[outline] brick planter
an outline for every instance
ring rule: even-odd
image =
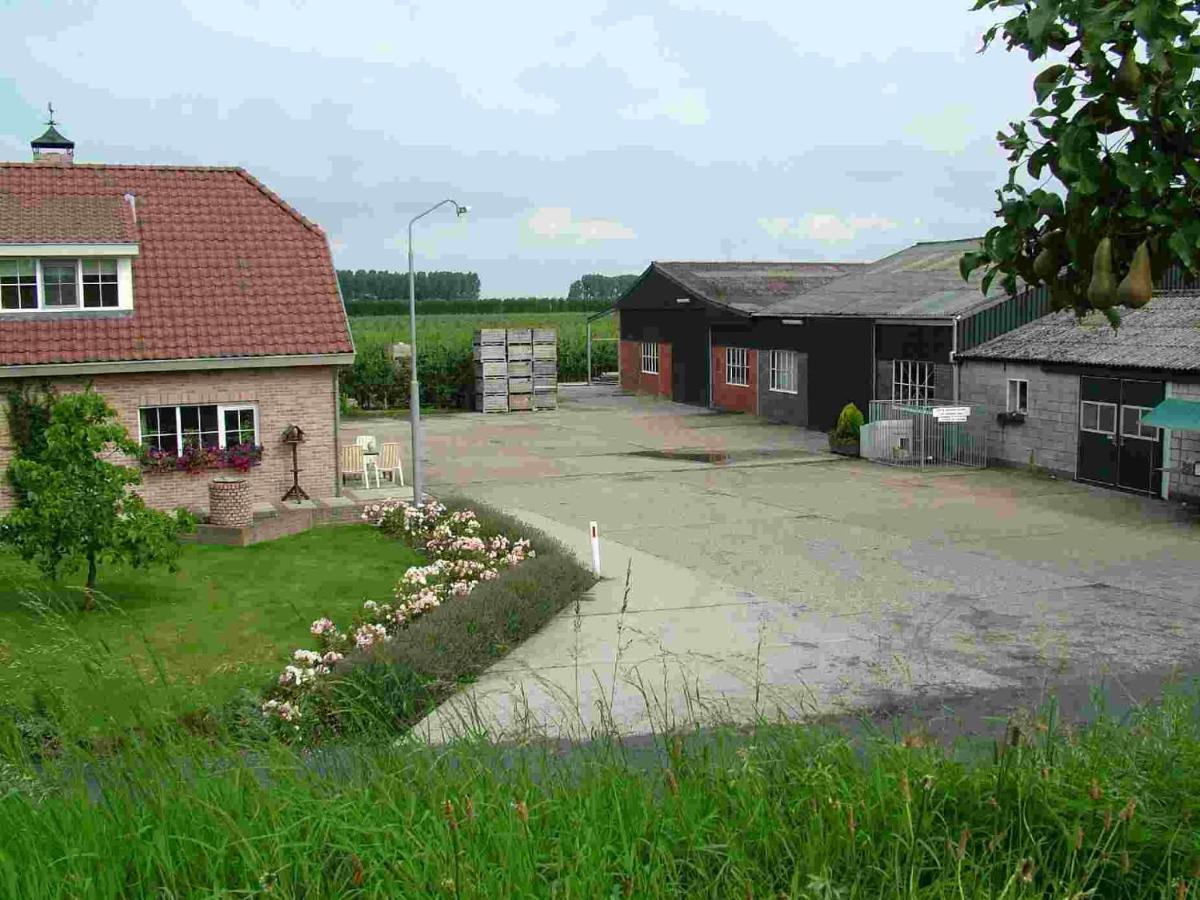
[[[253,512],[251,502],[250,484],[246,479],[237,477],[219,477],[212,479],[209,485],[209,524],[223,526],[242,527],[253,524]]]

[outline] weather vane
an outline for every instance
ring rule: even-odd
[[[54,110],[53,112],[52,102],[47,104],[49,115],[49,119],[47,123],[48,125],[52,126],[57,123],[55,123],[53,117]]]

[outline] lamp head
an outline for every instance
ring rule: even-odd
[[[456,205],[456,215],[460,217],[464,215],[470,211],[470,206],[464,205]]]

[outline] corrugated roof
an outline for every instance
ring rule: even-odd
[[[0,193],[21,209],[54,208],[57,215],[83,197],[97,208],[112,208],[128,194],[136,196],[138,256],[133,259],[134,306],[131,313],[105,316],[83,313],[10,313],[0,316],[0,365],[350,353],[353,347],[325,234],[242,169],[221,168],[0,163]]]
[[[756,313],[783,298],[796,296],[818,288],[863,266],[855,263],[780,262],[656,261],[652,265],[697,295],[716,303],[747,313]]]
[[[1200,292],[1159,293],[1141,310],[1121,310],[1121,326],[1115,333],[1101,312],[1091,312],[1080,322],[1070,310],[1053,313],[959,354],[959,358],[1025,362],[1070,364],[1125,368],[1158,369],[1179,372],[1200,372]]]
[[[953,241],[920,243],[873,263],[850,272],[813,290],[782,299],[759,310],[756,314],[771,316],[798,315],[836,315],[913,318],[940,318],[954,316],[997,301],[1007,295],[997,279],[985,297],[980,290],[984,269],[976,269],[970,281],[963,282],[958,264],[963,253],[980,247],[980,237]]]

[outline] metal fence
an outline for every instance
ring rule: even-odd
[[[885,464],[910,467],[953,466],[985,468],[987,464],[987,421],[985,408],[939,401],[916,403],[877,399],[869,404],[869,422],[861,426],[860,453],[862,457]]]

